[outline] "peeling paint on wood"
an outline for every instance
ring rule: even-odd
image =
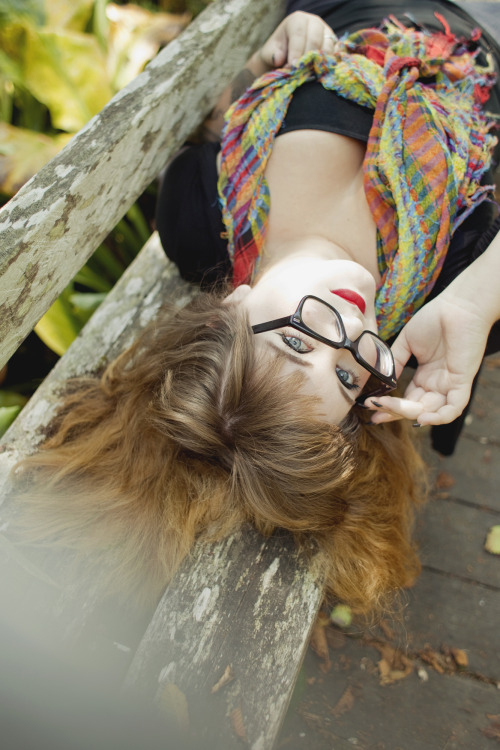
[[[4,436],[0,444],[4,454],[12,451],[23,455],[33,452],[42,439],[60,401],[61,391],[68,378],[99,371],[133,341],[157,313],[160,306],[168,301],[174,301],[181,307],[196,293],[196,289],[181,280],[175,267],[166,257],[160,245],[158,235],[154,234],[134,262],[125,273],[64,356],[60,360]]]
[[[233,710],[240,709],[249,747],[255,750],[271,750],[288,705],[312,625],[321,600],[321,587],[310,572],[307,562],[296,549],[293,540],[285,535],[264,540],[254,529],[246,528],[216,545],[199,545],[167,589],[132,663],[126,682],[126,689],[137,691],[153,699],[160,681],[174,682],[187,698],[192,732],[209,746],[223,746],[228,749],[241,747],[232,727],[230,717]],[[214,695],[212,688],[230,663],[234,680]]]

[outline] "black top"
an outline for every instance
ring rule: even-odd
[[[205,287],[227,277],[231,269],[217,191],[216,156],[221,145],[210,143],[185,147],[169,166],[160,190],[157,211],[157,226],[165,252],[178,266],[182,276]],[[372,121],[372,111],[325,89],[319,82],[309,82],[298,88],[293,96],[278,136],[296,129],[320,129],[367,141]],[[404,15],[415,4],[402,0],[392,0],[388,3],[377,0],[302,0],[289,4],[289,10],[301,9],[319,13],[338,33],[379,24],[380,20],[391,13],[410,25],[411,19]],[[496,206],[490,203],[482,203],[454,234],[441,273],[429,299],[444,289],[487,245],[480,239],[496,218]],[[477,24],[467,13],[447,0],[419,0],[411,17],[415,23],[434,29],[443,29],[433,14],[436,9],[444,14],[454,34],[467,36]],[[500,113],[499,97],[488,101],[488,108]],[[485,34],[483,43],[488,48],[496,43]],[[492,183],[492,176],[488,173],[483,182]],[[500,62],[500,49],[495,46],[496,58]]]

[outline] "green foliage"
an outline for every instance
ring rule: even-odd
[[[0,437],[1,437],[20,412],[27,399],[26,397],[16,392],[1,389],[0,392]]]
[[[142,8],[136,5],[120,5],[104,0],[2,0],[0,8],[0,193],[7,200],[54,156],[89,119],[102,109],[112,96],[138,74],[159,49],[173,39],[210,0],[180,0],[175,9],[169,0],[142,3]],[[36,326],[35,332],[59,356],[65,351],[151,234],[150,220],[143,210],[155,202],[150,190],[133,206]],[[0,435],[10,425],[26,399],[17,392],[24,388],[17,382],[7,384],[8,391],[0,390]],[[33,379],[22,375],[23,383]]]

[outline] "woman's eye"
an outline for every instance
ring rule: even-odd
[[[341,382],[347,389],[352,390],[359,390],[359,378],[354,373],[350,371],[337,366],[336,371],[337,376]]]
[[[286,345],[296,352],[301,353],[307,353],[311,351],[311,347],[308,346],[301,338],[297,336],[281,334],[281,338]]]

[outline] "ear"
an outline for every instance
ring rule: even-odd
[[[224,303],[239,303],[248,295],[251,290],[250,286],[246,284],[242,284],[237,287],[224,299]]]

